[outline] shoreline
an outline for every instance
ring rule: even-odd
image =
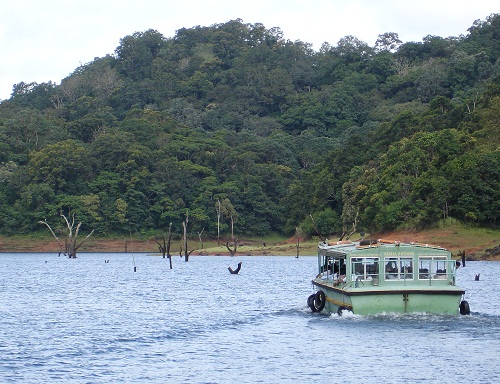
[[[139,240],[132,240],[120,238],[107,239],[99,238],[91,238],[80,247],[77,253],[144,253],[161,256],[157,243],[153,239]],[[273,243],[265,244],[259,240],[241,240],[236,252],[233,256],[297,256],[297,248],[294,237]],[[53,239],[42,240],[38,238],[0,237],[0,253],[33,253],[60,254],[60,248],[58,242]],[[486,261],[500,261],[500,244],[496,241],[471,248],[467,248],[467,241],[461,243],[454,243],[452,247],[444,242],[440,245],[450,250],[458,260],[458,250],[465,250],[467,256],[466,260],[471,261],[479,260]],[[231,256],[225,245],[218,245],[213,241],[207,241],[202,244],[198,241],[190,240],[188,247],[191,256]],[[299,256],[316,256],[318,240],[309,240],[300,242],[299,249]],[[173,241],[170,254],[175,257],[179,257],[181,246],[181,241]],[[413,234],[414,241],[426,243]],[[391,234],[390,238],[402,238],[394,234]]]

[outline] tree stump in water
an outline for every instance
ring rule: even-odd
[[[231,267],[228,267],[229,272],[232,274],[238,274],[241,268],[242,262],[240,262],[239,261],[238,266],[234,271]]]

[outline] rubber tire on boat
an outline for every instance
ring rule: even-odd
[[[320,312],[324,309],[326,302],[326,298],[325,293],[321,290],[319,290],[316,294],[314,300],[314,306],[317,311]]]
[[[461,316],[462,315],[470,315],[470,307],[468,302],[464,300],[462,301],[461,302],[459,308]]]
[[[307,302],[308,306],[309,306],[312,311],[312,312],[316,312],[317,310],[315,306],[314,302],[316,295],[317,294],[312,294],[308,297]]]

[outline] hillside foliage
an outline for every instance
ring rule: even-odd
[[[347,35],[335,45],[324,44],[317,52],[306,42],[284,40],[282,30],[236,20],[207,27],[182,28],[169,38],[152,29],[123,37],[115,52],[79,67],[60,83],[20,83],[13,86],[12,97],[0,103],[0,234],[42,232],[39,221],[58,222],[60,213],[71,214],[101,235],[159,232],[172,225],[179,234],[188,211],[190,233],[216,236],[218,219],[223,232],[228,234],[233,221],[235,234],[259,235],[296,233],[346,236],[353,231],[380,231],[401,228],[424,228],[449,217],[483,226],[498,225],[500,200],[500,14],[476,21],[463,36],[453,37],[425,36],[421,42],[402,43],[394,31],[381,34],[373,47],[355,37]]]

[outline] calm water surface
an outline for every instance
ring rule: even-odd
[[[376,383],[500,383],[500,262],[468,262],[466,267],[458,270],[458,284],[467,290],[466,296],[472,311],[471,316],[402,315],[344,316],[311,313],[306,304],[306,297],[312,293],[311,279],[316,273],[316,257],[192,257],[188,264],[176,256],[170,271],[167,259],[143,254],[81,254],[75,261],[52,254],[0,254],[0,383],[314,383],[319,382]],[[235,268],[240,260],[244,262],[239,275],[230,275],[226,267]],[[479,273],[481,281],[474,281],[474,276]]]

